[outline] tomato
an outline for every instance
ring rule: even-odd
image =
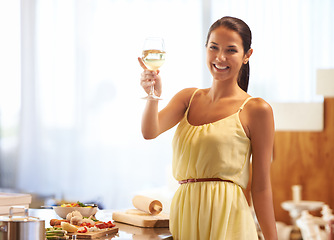
[[[98,228],[102,229],[107,228],[111,228],[117,226],[110,221],[106,222],[101,222],[95,223],[95,226]]]
[[[117,226],[116,225],[110,221],[107,222],[108,228],[110,228]]]
[[[94,226],[90,223],[88,222],[84,222],[79,226],[85,226],[90,227]]]
[[[100,229],[108,228],[107,227],[107,226],[105,222],[99,222],[101,223],[96,223],[95,226]]]
[[[84,226],[79,228],[78,228],[77,232],[80,233],[86,233],[88,231],[86,226]]]

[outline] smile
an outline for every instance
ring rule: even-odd
[[[228,66],[224,66],[213,64],[213,66],[219,70],[225,70],[229,68]]]

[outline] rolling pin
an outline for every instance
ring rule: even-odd
[[[147,197],[139,195],[136,195],[132,200],[134,207],[140,210],[150,214],[155,215],[159,214],[162,210],[163,209],[162,204],[160,201]]]

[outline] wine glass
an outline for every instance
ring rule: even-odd
[[[142,58],[144,63],[148,69],[156,71],[157,70],[162,66],[165,60],[165,53],[166,55],[164,41],[162,38],[158,37],[149,37],[145,39],[145,40],[142,53]],[[150,91],[147,96],[142,99],[154,99],[158,100],[162,99],[155,95],[154,90],[154,85],[152,85]]]

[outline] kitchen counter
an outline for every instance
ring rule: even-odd
[[[172,237],[170,233],[168,228],[146,228],[138,227],[126,224],[115,222],[116,226],[119,230],[118,234],[104,237],[97,239],[102,240],[172,240]],[[50,227],[50,219],[61,219],[54,211],[53,209],[29,209],[29,216],[37,217],[45,221],[45,227]],[[112,216],[113,210],[100,210],[95,214],[96,218],[102,221],[112,221]]]

